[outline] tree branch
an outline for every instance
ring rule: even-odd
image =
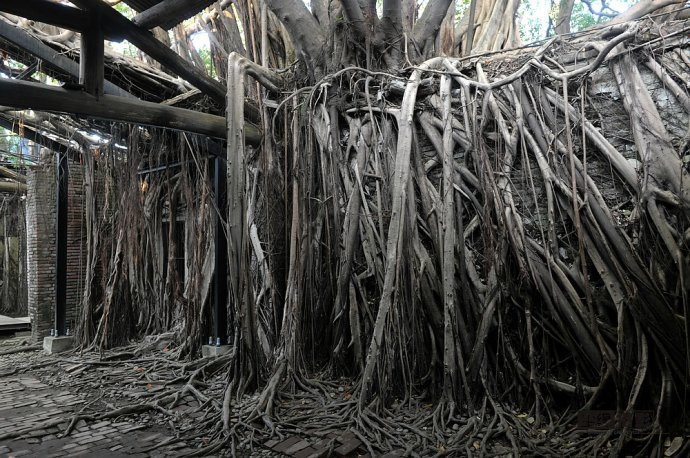
[[[354,30],[359,36],[363,38],[367,35],[364,26],[364,17],[361,9],[357,0],[341,0],[341,4],[345,15],[347,20],[352,26]]]
[[[575,0],[560,0],[558,10],[558,14],[554,26],[555,32],[557,35],[570,33],[570,23]]]
[[[423,49],[423,44],[429,39],[433,40],[438,32],[442,22],[446,15],[452,0],[438,0],[429,3],[426,7],[421,17],[414,27],[413,32],[413,38],[418,45]]]
[[[319,23],[323,27],[329,27],[329,0],[311,0],[311,10],[313,14],[316,18]]]
[[[625,22],[637,19],[670,5],[684,3],[684,0],[642,0],[626,11],[617,16],[608,23],[608,25]]]
[[[384,0],[381,21],[381,29],[383,33],[386,44],[390,46],[393,51],[394,56],[396,60],[399,58],[400,48],[398,41],[403,32],[402,15],[402,0]]]
[[[305,54],[311,59],[315,59],[321,54],[324,42],[323,31],[314,17],[309,11],[301,0],[267,0],[267,5],[280,20],[286,28],[296,48]]]

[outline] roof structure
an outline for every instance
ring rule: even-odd
[[[125,0],[138,14],[131,20],[115,10],[107,0],[4,0],[0,5],[0,72],[6,77],[0,78],[0,125],[53,151],[64,151],[75,148],[74,132],[81,132],[84,142],[109,128],[99,120],[116,121],[185,130],[222,139],[226,134],[224,111],[226,90],[223,84],[186,60],[155,37],[151,30],[157,27],[169,29],[211,5],[212,0]],[[149,58],[149,63],[123,55],[108,40],[130,42]],[[249,142],[258,142],[260,137],[257,129],[248,123],[247,137]],[[248,119],[256,118],[256,109],[247,105]],[[45,112],[66,113],[62,115],[45,116]],[[226,7],[229,1],[219,6]]]

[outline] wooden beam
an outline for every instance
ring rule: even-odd
[[[151,32],[135,24],[111,7],[100,0],[71,0],[74,4],[88,10],[101,12],[104,26],[111,30],[117,30],[125,38],[135,46],[158,62],[171,72],[187,81],[218,102],[221,106],[225,105],[226,90],[223,84],[206,75],[197,69],[188,61],[184,59],[175,52],[155,38]]]
[[[80,74],[79,64],[52,48],[46,45],[37,38],[14,26],[4,21],[0,20],[0,38],[42,60],[44,65],[77,80]],[[123,89],[108,81],[104,81],[104,92],[107,94],[133,98],[133,96]],[[4,4],[4,0],[0,3]]]
[[[108,95],[104,95],[97,98],[82,91],[69,90],[58,87],[29,82],[6,79],[0,79],[0,99],[3,105],[23,109],[31,109],[39,111],[61,112],[88,117],[168,128],[196,133],[217,138],[227,138],[226,121],[224,117],[148,102]],[[244,130],[247,143],[258,144],[262,138],[259,130],[251,124],[245,124]]]
[[[164,0],[159,3],[140,13],[135,16],[132,22],[146,29],[152,29],[158,26],[174,25],[195,14],[212,4],[216,0]]]
[[[83,26],[87,23],[87,17],[84,11],[76,8],[57,3],[44,0],[2,0],[0,3],[0,11],[22,17],[28,19],[53,25],[62,28],[77,31],[81,31]]]
[[[13,181],[0,181],[0,192],[17,193],[22,193],[26,192],[27,188],[26,184]]]
[[[9,168],[2,166],[0,166],[0,176],[2,176],[21,183],[26,183],[26,177],[23,175]]]
[[[0,3],[0,11],[18,16],[27,19],[52,25],[65,29],[81,32],[88,28],[89,22],[88,14],[83,10],[51,1],[45,0],[2,0]],[[116,29],[109,28],[109,24],[104,24],[104,34],[107,39],[120,42],[123,38]]]
[[[148,30],[135,24],[101,0],[75,0],[71,2],[89,10],[100,10],[102,15],[102,26],[105,39],[114,40],[126,39],[165,67],[171,72],[189,82],[222,106],[226,104],[226,89],[223,84],[206,75],[153,36]],[[69,17],[70,24],[62,24],[61,27],[82,31],[87,28],[88,16],[85,11],[43,0],[0,0],[0,10],[35,20],[44,19],[46,23],[67,22],[58,18]],[[79,66],[73,68],[74,62],[44,44],[34,37],[3,21],[0,21],[0,34],[4,38],[47,62],[64,67],[64,71],[75,78],[79,78]],[[254,105],[245,102],[245,117],[256,124],[260,119],[260,113]],[[107,94],[126,96],[127,92],[106,81],[104,87]],[[55,20],[50,14],[43,14],[44,11],[58,12]],[[73,10],[80,12],[78,18]],[[70,72],[65,71],[69,66]],[[73,62],[69,65],[66,61]]]
[[[32,141],[49,149],[49,150],[59,152],[73,149],[68,146],[54,140],[42,134],[32,126],[25,123],[21,129],[18,121],[9,120],[4,117],[0,116],[0,126],[17,134],[28,140]]]

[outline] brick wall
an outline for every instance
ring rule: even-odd
[[[26,220],[27,224],[27,256],[28,302],[29,315],[32,319],[32,340],[37,342],[49,334],[53,324],[55,298],[56,254],[55,240],[56,216],[56,169],[54,156],[49,156],[49,160],[27,172]],[[66,322],[69,329],[74,330],[78,317],[82,295],[86,253],[83,204],[83,168],[77,163],[69,161],[67,256],[67,299]]]
[[[75,329],[79,318],[81,301],[83,296],[87,249],[86,242],[86,233],[84,217],[84,189],[83,166],[70,161],[68,196],[67,258],[66,324],[71,331]]]

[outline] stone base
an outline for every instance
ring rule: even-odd
[[[71,336],[62,336],[56,337],[52,336],[44,337],[43,344],[43,348],[47,354],[55,354],[63,352],[69,350],[73,347],[74,343],[74,338]]]
[[[232,347],[229,345],[213,346],[215,345],[203,345],[202,350],[202,357],[216,357],[221,356],[230,352]]]

